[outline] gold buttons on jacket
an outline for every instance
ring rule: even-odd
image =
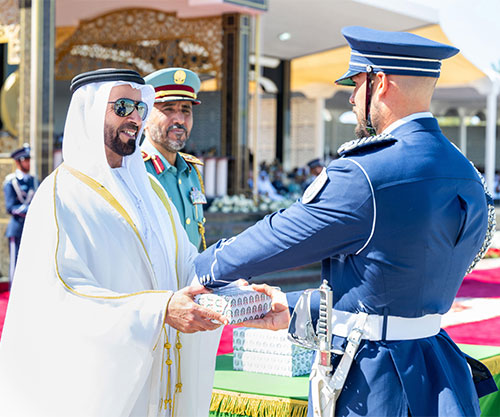
[[[178,183],[179,185],[182,184],[182,180],[180,179],[178,179]]]
[[[190,218],[186,218],[185,223],[186,221],[187,226],[188,225],[191,223],[191,219]]]

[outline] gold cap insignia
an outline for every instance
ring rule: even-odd
[[[185,82],[186,78],[186,72],[182,70],[177,70],[174,74],[174,82],[177,84],[182,84]]]

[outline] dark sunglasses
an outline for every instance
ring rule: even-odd
[[[107,102],[110,104],[114,104],[113,108],[116,115],[120,117],[124,117],[128,116],[137,108],[138,113],[143,121],[146,117],[148,108],[146,103],[139,101],[135,101],[131,99],[127,98],[121,98],[111,102]]]

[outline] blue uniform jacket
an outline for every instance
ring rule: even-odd
[[[216,287],[239,278],[247,278],[271,271],[284,269],[323,260],[323,278],[328,279],[333,290],[334,309],[352,312],[364,311],[370,314],[385,314],[410,318],[448,311],[468,268],[483,242],[487,228],[487,204],[482,183],[473,166],[442,134],[435,118],[422,118],[405,123],[392,132],[393,137],[379,143],[353,149],[327,166],[328,180],[312,201],[306,204],[299,201],[286,210],[271,214],[236,237],[220,241],[198,256],[195,263],[199,280],[208,287]],[[337,406],[337,416],[406,416],[409,408],[413,416],[479,416],[478,399],[464,355],[443,330],[437,336],[409,341],[362,341]],[[298,297],[295,292],[286,295],[292,309]]]
[[[12,173],[7,176],[3,185],[6,210],[11,215],[11,219],[10,219],[6,229],[5,237],[16,237],[20,238],[23,230],[24,222],[29,206],[29,202],[27,203],[20,201],[12,183],[13,179],[17,179],[21,191],[24,197],[26,196],[30,190],[35,190],[36,185],[34,177],[30,175],[19,175],[16,177],[16,173]]]

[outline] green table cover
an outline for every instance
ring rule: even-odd
[[[500,346],[486,346],[474,345],[458,344],[461,350],[471,356],[482,361],[489,369],[493,375],[497,386],[500,390]],[[498,391],[481,398],[480,397],[481,417],[500,417],[500,392]]]
[[[307,413],[308,383],[308,375],[297,377],[287,377],[232,370],[232,354],[217,356],[216,368],[212,398],[210,416],[215,417],[245,416],[258,417],[305,417]],[[494,376],[497,386],[500,387],[500,346],[483,346],[462,344],[458,345],[464,352],[486,364]],[[485,417],[500,416],[500,394],[496,392],[480,399],[481,415]]]

